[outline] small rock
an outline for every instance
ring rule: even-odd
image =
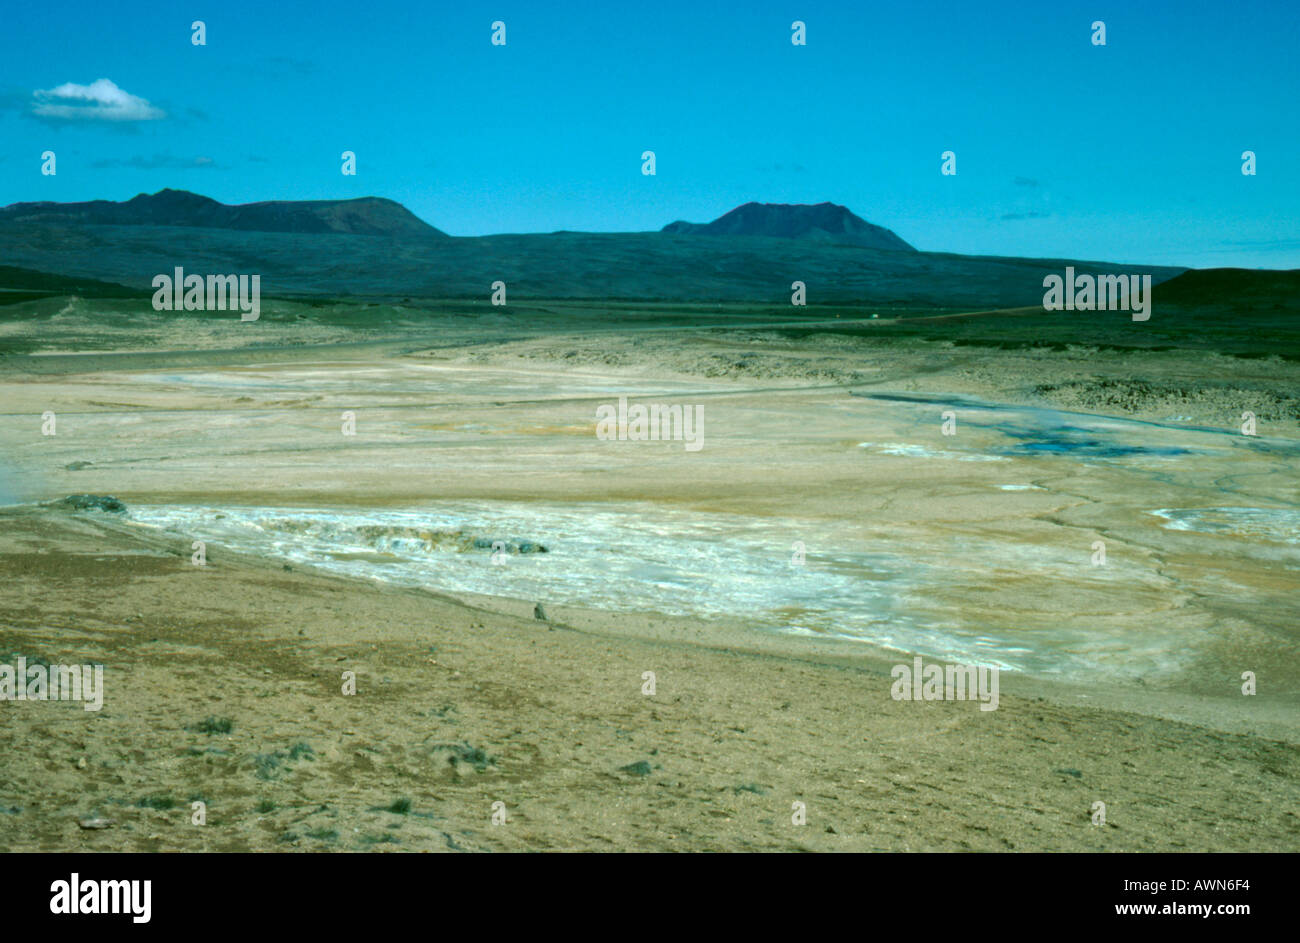
[[[63,502],[78,510],[98,510],[116,513],[122,513],[126,511],[125,505],[119,500],[111,496],[101,495],[80,494],[68,496]]]
[[[652,769],[649,763],[645,761],[640,761],[618,768],[623,772],[629,773],[631,775],[644,777],[650,775]]]
[[[78,758],[76,765],[77,769],[86,769],[88,765],[87,758],[83,756]]]
[[[114,822],[109,819],[101,817],[90,817],[77,820],[79,825],[83,830],[100,830],[109,828],[113,826]]]

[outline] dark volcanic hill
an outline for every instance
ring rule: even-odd
[[[131,226],[173,226],[307,234],[331,233],[398,236],[445,236],[442,232],[422,221],[400,204],[384,198],[368,197],[349,200],[308,201],[275,201],[229,205],[183,190],[164,189],[152,195],[141,194],[125,202],[101,200],[78,203],[33,202],[13,204],[0,210],[0,222],[25,223],[31,222]]]
[[[701,303],[740,301],[790,305],[792,281],[805,281],[810,305],[850,303],[987,309],[1042,305],[1044,275],[1073,264],[1080,273],[1122,271],[1113,265],[1086,261],[962,256],[917,251],[885,229],[867,223],[840,206],[748,204],[707,225],[675,224],[663,232],[526,234],[452,238],[421,221],[396,202],[373,198],[343,201],[269,202],[230,206],[185,191],[165,190],[121,203],[102,201],[75,204],[23,203],[0,209],[0,258],[5,265],[58,275],[62,286],[33,283],[29,276],[0,269],[0,294],[44,295],[59,287],[85,296],[114,297],[113,291],[146,291],[155,277],[182,264],[189,273],[258,273],[265,296],[400,298],[482,298],[496,280],[508,282],[511,299],[636,299]],[[1185,269],[1146,267],[1158,284]],[[75,284],[68,278],[117,283],[114,287]]]
[[[1275,307],[1295,307],[1300,297],[1300,270],[1252,270],[1229,268],[1218,268],[1188,271],[1162,284],[1156,296],[1156,301],[1183,304],[1227,304],[1236,306],[1266,304]]]
[[[804,204],[764,204],[749,202],[706,224],[700,224],[678,221],[664,227],[663,232],[702,235],[729,235],[762,236],[833,242],[877,249],[917,251],[889,229],[866,222],[843,206],[827,202],[814,205]]]

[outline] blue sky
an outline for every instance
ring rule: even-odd
[[[1300,5],[1293,0],[1186,2],[777,2],[409,3],[94,3],[7,4],[0,50],[0,201],[123,199],[170,185],[228,202],[385,195],[452,235],[558,230],[656,230],[676,218],[705,222],[744,202],[837,202],[925,250],[1206,266],[1300,267]],[[114,84],[116,105],[90,110],[68,90],[104,79]],[[207,46],[192,46],[189,25],[198,18],[207,26]],[[657,176],[642,176],[640,154],[649,148],[657,154]],[[339,173],[343,150],[357,153],[357,176]],[[944,150],[957,153],[957,176],[939,174]],[[790,44],[793,20],[807,23],[807,46]],[[44,150],[57,154],[57,176],[39,173]],[[1091,44],[1092,21],[1106,22],[1107,46]],[[1245,149],[1257,153],[1257,176],[1240,173]],[[506,22],[506,46],[489,43],[494,20]]]

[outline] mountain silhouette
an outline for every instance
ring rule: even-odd
[[[867,222],[843,206],[827,202],[816,204],[764,204],[749,202],[708,223],[701,224],[678,221],[664,227],[662,232],[699,235],[729,235],[762,236],[833,242],[877,249],[916,251],[912,246],[887,229]]]
[[[394,201],[374,198],[340,201],[268,202],[231,206],[185,191],[165,190],[123,202],[21,203],[0,210],[0,259],[6,265],[46,274],[68,290],[102,297],[147,290],[159,273],[171,273],[178,264],[195,273],[256,273],[268,293],[337,298],[478,298],[497,280],[510,284],[511,298],[649,300],[699,303],[742,302],[789,305],[792,279],[804,280],[814,303],[858,303],[984,309],[1042,305],[1044,275],[1072,264],[1080,273],[1121,271],[1114,264],[1073,260],[966,256],[917,251],[887,230],[865,222],[841,206],[748,204],[707,225],[679,223],[657,232],[543,233],[452,237],[426,224]],[[0,305],[23,295],[48,294],[52,287],[35,276],[12,272],[10,286],[1,267]],[[1156,285],[1186,269],[1146,265]],[[78,284],[77,278],[117,284],[108,287]]]
[[[0,221],[142,226],[173,226],[306,234],[325,233],[395,236],[442,236],[446,235],[419,219],[402,205],[391,200],[374,197],[345,200],[302,201],[274,201],[229,205],[184,190],[164,189],[152,195],[142,194],[123,202],[100,200],[77,203],[34,202],[13,204],[0,210]]]
[[[1300,295],[1300,270],[1253,270],[1230,268],[1217,268],[1189,271],[1162,284],[1156,297],[1159,302],[1191,304],[1234,304],[1240,307],[1247,305],[1271,304],[1275,307],[1294,307]]]

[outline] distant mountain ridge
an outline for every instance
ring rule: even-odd
[[[156,276],[183,264],[187,272],[258,274],[266,297],[301,295],[338,298],[480,298],[495,281],[509,284],[511,299],[641,299],[703,303],[739,301],[789,305],[792,280],[806,282],[808,303],[994,308],[1042,305],[1044,275],[1072,264],[1080,274],[1119,271],[1113,264],[1075,260],[963,256],[919,251],[836,205],[747,204],[698,231],[691,223],[675,224],[667,232],[547,233],[454,237],[439,232],[391,200],[275,202],[228,206],[186,191],[166,190],[119,203],[19,203],[0,210],[0,259],[4,265],[58,275],[54,285],[11,271],[13,285],[0,284],[0,294],[38,296],[57,289],[106,297],[148,289]],[[1155,285],[1186,270],[1172,267],[1145,266]],[[117,283],[118,287],[79,285],[72,278]]]
[[[1293,305],[1300,297],[1300,270],[1255,270],[1231,268],[1217,268],[1188,271],[1164,283],[1155,297],[1159,301],[1207,304],[1211,303],[1244,305],[1264,302],[1282,308],[1283,299]]]
[[[22,202],[0,208],[0,223],[187,227],[273,233],[374,235],[397,237],[429,236],[450,238],[444,232],[424,222],[399,203],[378,196],[345,200],[269,201],[230,205],[188,191],[166,188],[153,194],[140,194],[127,201],[96,200],[85,202]],[[662,228],[661,233],[724,236],[757,236],[911,252],[918,251],[887,228],[866,222],[842,205],[826,202],[818,204],[780,204],[749,202],[708,223],[673,222]]]
[[[0,221],[139,226],[173,226],[307,234],[328,233],[399,236],[446,236],[438,229],[425,223],[396,201],[375,197],[342,200],[304,201],[272,201],[230,205],[191,192],[167,188],[151,195],[142,193],[128,201],[118,202],[104,200],[76,203],[35,202],[17,203],[0,209]]]
[[[865,221],[843,206],[827,202],[816,204],[777,204],[749,202],[708,223],[673,222],[663,228],[662,232],[684,234],[761,236],[834,242],[876,249],[907,251],[918,251],[888,229]]]

